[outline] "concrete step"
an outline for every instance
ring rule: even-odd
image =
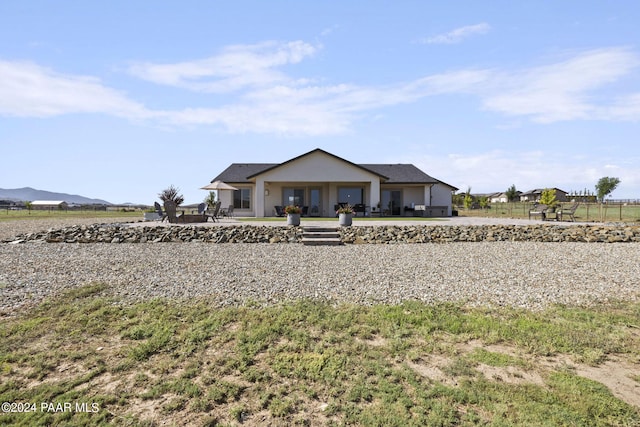
[[[304,238],[304,236],[301,240],[302,244],[308,246],[339,246],[344,244],[340,239],[336,238],[332,239],[326,238]]]
[[[303,235],[301,241],[304,245],[315,246],[327,245],[332,246],[343,245],[336,227],[306,226],[308,227],[303,227]]]
[[[303,232],[336,232],[338,231],[338,227],[334,227],[314,226],[304,226],[303,228]]]
[[[331,231],[323,232],[317,232],[313,231],[315,232],[305,232],[303,233],[303,237],[310,238],[320,238],[318,239],[327,238],[339,238],[339,235],[340,236],[338,232],[329,232]]]

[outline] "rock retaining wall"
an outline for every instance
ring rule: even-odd
[[[101,224],[69,227],[37,233],[31,233],[17,236],[10,242],[19,243],[30,241],[42,241],[52,243],[125,243],[172,242],[200,242],[223,243],[295,243],[300,241],[302,237],[302,227],[284,227],[252,226],[248,225],[228,227],[176,226],[137,226]]]
[[[492,241],[524,241],[547,242],[602,242],[606,243],[623,242],[640,242],[640,226],[571,226],[537,225],[519,226],[511,225],[485,225],[483,226],[393,226],[371,227],[366,226],[341,229],[341,240],[346,243],[425,243],[469,242]]]
[[[346,243],[365,244],[422,243],[498,241],[573,242],[599,242],[604,243],[627,242],[640,242],[640,226],[604,226],[582,225],[568,226],[546,225],[511,226],[507,225],[463,226],[421,226],[368,226],[344,227],[339,229],[341,240]],[[37,241],[53,243],[128,243],[173,242],[250,243],[300,243],[303,231],[301,227],[269,226],[257,226],[249,225],[222,227],[180,226],[134,226],[118,224],[97,224],[91,225],[75,226],[35,233],[20,235],[4,242],[20,243],[30,241]]]

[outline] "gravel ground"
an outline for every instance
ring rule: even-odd
[[[469,305],[506,306],[540,309],[551,303],[582,305],[614,299],[638,300],[640,296],[640,243],[615,244],[505,242],[368,245],[347,245],[339,247],[307,247],[300,245],[182,243],[115,244],[57,244],[35,243],[0,245],[0,313],[11,314],[19,307],[32,304],[60,291],[94,282],[107,283],[106,293],[126,301],[140,301],[155,297],[182,299],[209,297],[218,305],[240,305],[248,302],[271,303],[301,298],[317,298],[334,302],[349,302],[361,304],[392,303],[414,299],[429,302],[461,302]]]
[[[300,298],[316,298],[336,302],[369,303],[393,303],[413,299],[429,302],[460,302],[472,305],[524,307],[537,310],[553,303],[580,305],[617,299],[640,300],[640,243],[613,244],[509,242],[483,242],[479,243],[369,245],[349,245],[338,247],[308,247],[300,245],[177,243],[133,244],[48,244],[44,243],[0,244],[0,314],[11,314],[21,307],[31,305],[63,290],[97,282],[108,284],[107,294],[128,301],[139,301],[154,297],[184,299],[210,297],[219,305],[237,305],[249,302],[272,303]],[[20,234],[73,225],[96,223],[95,219],[0,222],[0,240]],[[103,222],[120,222],[116,217]]]

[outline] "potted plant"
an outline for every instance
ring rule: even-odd
[[[348,204],[339,207],[336,213],[339,217],[339,226],[352,226],[352,219],[354,211],[353,207]]]
[[[300,225],[300,217],[302,210],[299,206],[289,205],[284,208],[284,211],[287,215],[287,225],[291,225],[296,226]]]

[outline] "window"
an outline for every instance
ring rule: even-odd
[[[233,198],[233,204],[235,209],[251,209],[251,188],[243,188],[234,191]]]
[[[283,188],[283,205],[305,206],[305,189],[295,188]]]
[[[338,202],[342,204],[343,203],[347,203],[353,206],[357,204],[363,204],[364,196],[364,188],[360,187],[343,187],[338,189]]]

